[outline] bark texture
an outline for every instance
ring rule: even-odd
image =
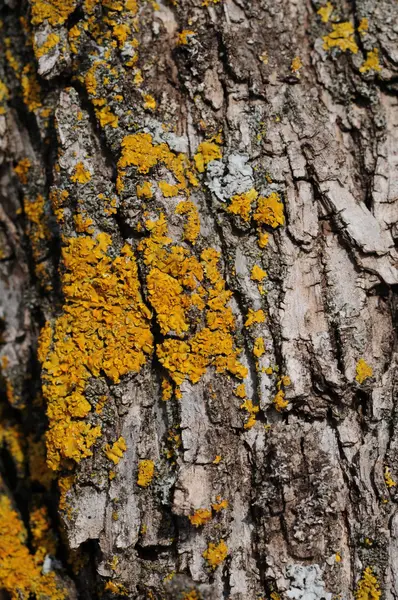
[[[398,598],[397,429],[397,349],[394,328],[398,274],[398,120],[397,101],[398,55],[397,5],[394,0],[319,1],[271,0],[33,0],[29,2],[1,1],[0,124],[0,247],[2,400],[1,405],[0,587],[14,598],[85,598],[125,596],[133,599],[296,600]],[[4,533],[14,517],[28,533],[12,532],[23,566],[33,560],[28,583]]]

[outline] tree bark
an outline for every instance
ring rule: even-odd
[[[398,53],[395,0],[324,3],[287,0],[33,0],[29,3],[3,0],[1,13],[0,114],[0,243],[2,399],[0,417],[0,586],[7,598],[87,598],[126,596],[133,599],[329,600],[333,598],[398,599],[397,428],[397,340],[394,328],[397,307],[398,137],[397,80]]]

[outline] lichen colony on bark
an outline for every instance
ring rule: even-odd
[[[393,23],[394,0],[297,3],[289,0],[4,0],[0,10],[0,276],[1,287],[0,520],[0,590],[14,599],[112,598],[194,600],[330,600],[335,597],[363,600],[396,599],[398,592],[396,333],[398,185],[397,33]]]

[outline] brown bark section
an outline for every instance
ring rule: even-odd
[[[57,561],[51,559],[71,598],[112,597],[118,590],[131,598],[196,598],[247,600],[278,597],[311,600],[352,597],[365,569],[370,566],[386,599],[398,597],[396,492],[397,460],[396,366],[397,206],[397,34],[393,27],[394,1],[337,2],[328,23],[316,13],[322,4],[263,0],[186,1],[131,4],[113,1],[72,3],[68,15],[31,23],[33,5],[8,2],[2,8],[0,79],[7,87],[0,87],[1,213],[1,286],[3,381],[2,428],[18,432],[25,449],[25,462],[19,463],[3,435],[1,460],[2,492],[9,494],[25,521],[36,498],[49,507],[59,539]],[[167,374],[155,354],[165,338],[154,310],[151,326],[156,351],[138,373],[129,373],[116,383],[104,373],[89,380],[83,393],[93,408],[85,421],[103,428],[91,455],[69,470],[64,463],[51,482],[38,458],[48,424],[40,397],[40,367],[37,357],[37,337],[46,320],[53,323],[64,311],[61,249],[69,238],[106,232],[113,241],[108,253],[114,259],[127,241],[135,253],[144,304],[151,306],[147,283],[148,269],[138,245],[148,236],[141,223],[165,213],[171,239],[198,260],[206,247],[220,251],[219,269],[233,295],[230,302],[236,321],[235,341],[248,372],[245,389],[258,410],[253,428],[244,428],[248,416],[234,390],[241,381],[210,366],[198,383],[183,381],[180,399],[162,400],[161,381]],[[193,157],[202,141],[222,135],[222,158],[209,163],[190,196],[200,215],[201,231],[196,245],[182,241],[186,217],[175,215],[176,204],[185,196],[163,197],[158,182],[177,183],[163,163],[144,174],[130,167],[122,190],[116,179],[123,138],[136,133],[150,133],[153,142]],[[285,225],[267,229],[269,244],[259,249],[257,225],[227,212],[231,197],[254,188],[264,197],[277,192],[284,203]],[[324,49],[322,38],[331,32],[333,23],[351,22],[358,52]],[[217,497],[228,500],[228,506],[197,529],[189,520],[195,510],[217,504]],[[227,557],[213,570],[203,556],[210,544],[222,541],[229,547]],[[137,486],[139,462],[154,460],[156,477],[147,488]],[[123,435],[128,450],[114,467],[103,449]],[[278,411],[274,401],[283,375],[291,379],[285,390],[288,407]],[[71,179],[80,160],[91,173],[91,181],[82,187]],[[72,474],[74,479],[61,507],[56,479]],[[359,384],[355,370],[360,358],[373,368],[373,376]],[[376,47],[382,70],[361,71],[362,65]],[[267,313],[266,321],[247,328],[244,324],[250,309]],[[262,294],[250,274],[256,264],[267,272]],[[137,196],[137,186],[149,180],[155,196],[150,200]],[[253,353],[257,337],[264,339],[266,353],[257,360]],[[28,207],[42,197],[37,222]],[[69,193],[57,207],[53,194],[65,190]],[[14,168],[29,159],[26,178]],[[85,228],[75,219],[79,213],[93,223]],[[42,55],[38,49],[52,39],[56,44]],[[94,410],[102,396],[108,398],[100,414]],[[185,43],[178,43],[178,33],[189,30]],[[294,57],[300,57],[300,70],[291,69]],[[359,32],[362,19],[368,19],[368,31]]]

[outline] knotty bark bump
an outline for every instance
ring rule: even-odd
[[[394,1],[359,0],[355,4],[256,0],[66,0],[5,1],[1,8],[0,129],[1,410],[0,415],[0,588],[11,598],[111,598],[275,600],[392,599],[398,595],[396,493],[398,472],[396,395],[397,185],[397,33],[393,26]]]

